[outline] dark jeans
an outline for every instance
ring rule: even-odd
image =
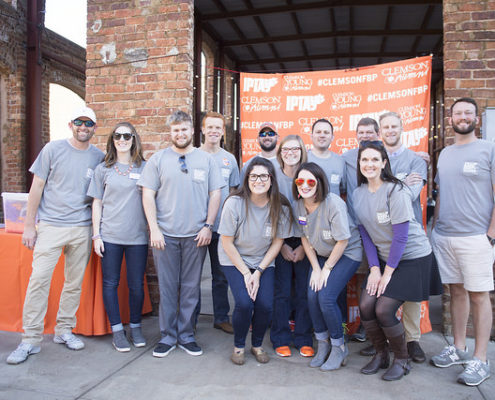
[[[338,298],[343,289],[359,267],[360,263],[349,258],[343,255],[332,270],[328,278],[326,287],[323,287],[320,291],[316,292],[311,289],[308,284],[308,305],[315,332],[316,337],[319,341],[327,338],[329,332],[331,339],[337,339],[342,338],[344,333],[342,325],[343,321],[343,316],[338,304]],[[318,262],[322,268],[327,258],[318,256]],[[310,278],[310,273],[308,276],[308,282]]]
[[[310,264],[307,257],[296,263],[285,260],[280,253],[275,260],[275,276],[274,297],[273,318],[270,333],[270,338],[274,347],[289,346],[293,340],[296,349],[304,346],[312,346],[313,342],[312,337],[312,325],[308,309],[307,285],[308,273],[310,269]],[[289,326],[289,320],[291,312],[291,290],[294,281],[294,309],[295,329],[293,335]]]
[[[263,339],[271,320],[273,303],[274,273],[274,268],[270,267],[265,270],[260,279],[260,285],[255,302],[249,296],[244,281],[244,277],[235,266],[222,266],[222,269],[228,281],[235,300],[235,305],[233,313],[232,320],[234,331],[234,345],[238,348],[244,348],[246,339],[251,324],[252,332],[251,342],[253,347],[258,347],[262,345]]]
[[[141,323],[144,294],[143,284],[148,252],[148,245],[121,245],[104,242],[104,255],[101,259],[103,280],[103,295],[104,305],[111,325],[116,325],[121,323],[120,313],[118,299],[118,288],[120,280],[121,266],[124,254],[125,254],[127,277],[127,281],[129,293],[130,323]]]
[[[228,315],[230,308],[228,296],[228,283],[226,278],[220,267],[220,264],[218,258],[218,250],[217,250],[219,238],[219,234],[213,231],[211,242],[208,246],[211,267],[212,281],[212,293],[214,316],[214,323],[229,322],[229,317]]]

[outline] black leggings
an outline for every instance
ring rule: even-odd
[[[366,289],[362,289],[359,307],[360,307],[360,316],[363,321],[379,320],[378,321],[381,327],[391,327],[396,325],[400,322],[396,317],[396,313],[399,308],[404,302],[404,301],[391,298],[382,295],[378,298],[376,296],[371,296],[367,293]]]

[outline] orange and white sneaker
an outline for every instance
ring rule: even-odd
[[[291,351],[289,347],[290,346],[282,346],[275,348],[275,351],[278,356],[283,357],[290,357],[291,355]]]
[[[313,347],[309,346],[302,346],[299,350],[301,356],[306,357],[313,357],[315,353]]]

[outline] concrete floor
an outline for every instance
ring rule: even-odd
[[[398,382],[385,382],[379,378],[381,374],[370,376],[361,375],[359,370],[367,361],[358,351],[367,344],[350,343],[350,356],[347,366],[337,371],[325,373],[309,368],[308,361],[295,352],[292,357],[283,359],[274,355],[268,336],[263,343],[272,358],[268,364],[260,365],[248,352],[246,364],[242,366],[234,366],[229,359],[233,344],[233,337],[213,328],[212,310],[209,267],[205,267],[203,279],[203,307],[197,330],[197,340],[205,352],[201,357],[191,357],[179,348],[162,359],[152,357],[153,346],[160,339],[157,317],[145,317],[142,324],[149,345],[141,349],[134,348],[128,353],[118,353],[112,348],[110,336],[83,338],[87,348],[76,353],[52,342],[53,335],[45,335],[41,353],[31,356],[25,363],[15,366],[7,365],[4,360],[20,341],[20,333],[0,332],[0,400],[25,400],[82,399],[86,400],[139,399],[151,400],[158,399],[261,399],[354,399],[379,400],[470,399],[495,400],[495,376],[478,387],[472,388],[456,383],[456,377],[462,370],[461,365],[443,369],[433,367],[428,364],[414,364],[410,374]],[[438,352],[446,344],[448,339],[437,331],[440,320],[439,298],[433,299],[430,310],[435,331],[422,337],[421,342],[424,349],[429,356]],[[489,360],[495,361],[495,343],[491,342],[489,346]],[[468,345],[472,351],[473,345],[471,340]]]

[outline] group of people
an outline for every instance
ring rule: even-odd
[[[147,344],[141,330],[144,274],[149,245],[152,249],[160,289],[159,322],[162,337],[153,349],[153,357],[165,357],[178,346],[192,356],[203,354],[194,334],[200,305],[200,279],[207,248],[211,260],[214,327],[235,335],[231,361],[239,366],[245,363],[245,341],[251,328],[251,352],[259,363],[267,363],[270,357],[261,344],[268,328],[276,355],[289,358],[292,343],[302,357],[312,357],[308,366],[325,371],[340,369],[350,356],[343,329],[347,315],[346,285],[355,274],[361,275],[362,289],[359,302],[361,324],[373,347],[366,352],[374,357],[360,370],[364,374],[375,374],[384,368],[383,380],[398,380],[410,372],[410,361],[423,362],[427,359],[419,344],[421,302],[442,291],[442,282],[450,287],[454,342],[430,360],[436,367],[467,364],[457,381],[476,386],[491,375],[486,353],[492,321],[489,291],[493,289],[493,246],[495,242],[494,180],[495,176],[495,145],[475,138],[478,109],[474,100],[462,97],[451,106],[451,119],[456,141],[440,154],[436,182],[441,188],[436,208],[432,246],[425,233],[419,196],[427,178],[427,160],[401,144],[402,122],[399,114],[387,111],[378,121],[363,117],[356,126],[357,147],[340,156],[329,150],[335,132],[327,119],[319,119],[312,125],[312,149],[308,151],[299,135],[286,135],[280,142],[275,124],[261,123],[258,137],[261,153],[247,161],[240,173],[234,157],[219,146],[225,131],[225,119],[220,113],[206,112],[201,124],[205,142],[200,149],[192,147],[193,127],[191,116],[178,110],[169,117],[171,145],[144,160],[139,135],[129,122],[118,123],[108,138],[106,155],[88,143],[96,128],[96,115],[87,107],[74,113],[69,124],[74,137],[47,144],[30,169],[34,176],[29,196],[23,243],[34,250],[32,273],[24,305],[22,342],[6,361],[14,365],[39,352],[51,275],[62,248],[66,256],[66,277],[53,340],[77,351],[85,346],[81,339],[72,334],[84,270],[89,258],[91,241],[102,262],[104,302],[113,333],[113,347],[121,351]],[[130,323],[128,336],[120,319],[117,291],[123,255],[126,260],[129,289]],[[476,344],[472,358],[465,345],[469,300],[472,305]],[[236,301],[230,324],[227,282]],[[402,321],[395,315],[402,305]],[[292,315],[295,322],[293,333],[289,321]],[[36,229],[35,218],[37,212],[40,220]],[[395,355],[391,364],[389,350]]]

